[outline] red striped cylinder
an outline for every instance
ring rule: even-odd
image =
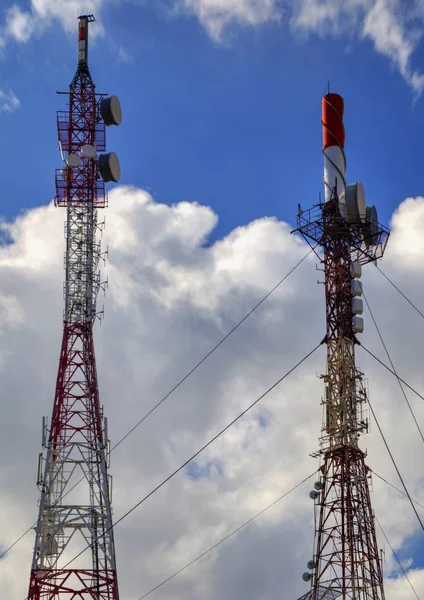
[[[338,94],[328,93],[322,99],[322,116],[323,138],[324,170],[325,202],[330,200],[333,191],[336,190],[339,199],[342,203],[346,184],[345,178],[346,162],[344,150],[345,132],[343,122],[344,102],[342,97]]]
[[[88,63],[88,17],[84,16],[79,17],[78,34],[78,63]]]

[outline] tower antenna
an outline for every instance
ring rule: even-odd
[[[321,458],[320,477],[310,494],[317,506],[319,517],[317,530],[315,555],[307,564],[308,571],[303,574],[303,580],[311,582],[311,588],[300,600],[384,600],[383,577],[377,542],[369,488],[370,471],[365,462],[366,454],[359,447],[360,435],[368,432],[368,423],[365,410],[367,391],[363,373],[357,368],[355,360],[355,345],[359,343],[357,337],[363,330],[363,310],[361,274],[362,266],[382,257],[390,234],[378,221],[375,206],[366,206],[362,183],[345,185],[344,129],[343,122],[344,103],[340,95],[328,93],[323,97],[322,103],[325,203],[302,213],[297,216],[298,230],[309,243],[320,244],[323,250],[322,262],[325,275],[327,370],[322,377],[325,389],[323,404],[324,409],[323,430],[319,449],[314,455]]]
[[[63,336],[50,429],[44,417],[42,444],[45,451],[40,456],[37,481],[41,493],[28,596],[28,600],[64,600],[80,598],[84,600],[119,600],[112,520],[110,476],[108,472],[109,444],[106,419],[100,405],[93,337],[94,322],[101,316],[96,307],[97,294],[105,285],[100,278],[99,263],[104,256],[96,235],[103,225],[98,222],[97,209],[107,206],[105,182],[119,180],[120,172],[119,161],[114,153],[98,154],[106,149],[106,125],[120,125],[121,110],[118,98],[97,94],[88,67],[88,26],[94,19],[93,15],[81,15],[78,20],[78,67],[68,91],[68,111],[58,111],[57,120],[59,145],[64,165],[56,171],[56,206],[65,207],[67,212],[66,235]],[[66,567],[70,554],[76,554],[89,541],[92,549],[71,569]],[[73,490],[82,475],[86,489]]]

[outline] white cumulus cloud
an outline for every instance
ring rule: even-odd
[[[289,19],[293,32],[314,33],[324,38],[329,35],[344,36],[351,39],[370,39],[376,51],[386,57],[400,73],[418,96],[424,86],[424,74],[412,66],[413,55],[424,32],[424,5],[417,0],[412,0],[406,10],[403,0],[288,0],[283,11],[281,3],[276,0],[264,0],[260,2],[256,0],[175,0],[175,6],[197,16],[211,37],[218,41],[222,40],[226,27],[231,24],[257,26],[274,21]]]
[[[424,73],[417,67],[412,66],[414,55],[424,31],[424,4],[419,0],[409,0],[407,10],[403,0],[289,0],[285,3],[275,0],[167,0],[173,14],[177,15],[185,13],[196,17],[215,41],[221,42],[226,39],[225,33],[231,25],[258,27],[271,22],[289,23],[294,34],[314,33],[322,36],[335,35],[357,40],[366,39],[373,43],[375,51],[386,57],[402,76],[418,97],[424,86]],[[54,22],[58,22],[68,32],[75,32],[76,17],[88,8],[78,0],[31,0],[29,9],[23,9],[21,3],[13,3],[6,10],[6,18],[0,38],[0,48],[4,47],[9,39],[22,43],[28,42],[34,35],[40,35]],[[104,33],[101,18],[104,5],[113,0],[90,0],[88,11],[96,14],[97,22],[92,30],[94,36]],[[126,49],[118,48],[118,60],[128,60]],[[114,47],[117,43],[108,37],[109,43]]]
[[[206,244],[218,218],[209,207],[184,202],[171,206],[156,203],[147,193],[131,187],[118,187],[110,194],[105,241],[109,248],[109,291],[105,300],[106,322],[95,331],[101,401],[109,418],[109,433],[114,444],[207,353],[308,250],[306,244],[290,233],[292,226],[272,218],[259,219],[211,244]],[[216,442],[115,529],[121,597],[135,600],[319,467],[309,454],[317,449],[321,423],[322,382],[317,376],[326,368],[324,347]],[[323,287],[316,285],[316,259],[312,255],[160,408],[112,453],[114,519],[118,519],[314,347],[325,335]],[[51,412],[61,337],[64,211],[51,205],[32,210],[1,226],[10,243],[0,246],[0,380],[2,384],[2,415],[0,433],[0,547],[7,547],[36,520],[38,493],[35,484],[36,460],[40,447],[41,417]],[[313,549],[313,508],[307,484],[151,596],[158,600],[195,598],[233,600],[299,598],[308,588],[300,578]],[[423,504],[422,445],[395,381],[359,347],[357,351],[358,364],[368,375],[372,404],[411,494]],[[364,269],[364,289],[400,375],[421,392],[424,388],[422,321],[372,265]],[[403,201],[394,216],[392,237],[382,267],[418,305],[424,293],[421,244],[424,234],[424,198]],[[409,573],[418,594],[424,594],[424,571],[417,569],[409,552],[408,539],[421,533],[407,499],[374,476],[373,506],[394,548],[403,550],[410,562]],[[32,531],[0,561],[0,598],[25,600],[33,541]],[[370,435],[362,437],[368,464],[379,474],[400,487],[374,423]],[[394,577],[396,566],[386,546],[386,600],[412,597],[406,580]],[[360,341],[384,359],[384,354],[369,315],[365,315],[366,331]],[[420,423],[424,423],[424,402],[407,393]]]
[[[275,0],[178,0],[175,6],[197,16],[208,32],[215,40],[220,40],[224,29],[231,24],[258,26],[270,21],[280,20],[283,12],[278,8]]]
[[[323,37],[330,35],[346,36],[350,38],[361,38],[371,40],[376,51],[388,58],[412,88],[416,94],[420,94],[424,86],[424,75],[421,71],[414,69],[411,63],[415,51],[424,31],[424,5],[416,0],[411,0],[410,6],[406,10],[403,0],[300,0],[293,3],[293,14],[291,23],[294,30],[299,31],[316,33]]]
[[[71,33],[76,31],[76,21],[78,16],[85,13],[88,6],[79,0],[31,0],[29,9],[24,9],[20,3],[13,3],[6,11],[6,19],[2,35],[3,45],[9,39],[13,39],[18,42],[22,43],[26,43],[35,35],[42,35],[50,25],[55,22],[59,23],[67,33]],[[89,10],[98,18],[98,22],[92,28],[92,35],[97,35],[103,31],[101,23],[101,11],[102,7],[107,0],[90,0],[89,5]]]
[[[12,90],[6,91],[0,89],[0,112],[12,112],[17,109],[20,105],[20,101]]]

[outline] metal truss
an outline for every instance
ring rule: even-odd
[[[106,256],[101,250],[101,244],[96,241],[96,232],[102,229],[102,224],[98,224],[97,214],[92,205],[81,204],[77,206],[68,206],[68,215],[65,232],[67,247],[65,257],[66,280],[64,284],[65,313],[64,320],[71,323],[86,323],[93,322],[96,316],[101,316],[96,310],[96,299],[100,289],[105,289],[106,282],[102,282],[98,264]]]
[[[384,598],[382,574],[375,532],[375,528],[368,483],[369,470],[364,461],[365,455],[360,449],[345,445],[340,447],[328,450],[324,457],[324,463],[321,469],[324,487],[321,493],[319,524],[318,528],[316,564],[313,587],[327,589],[347,600],[379,600]]]
[[[58,598],[69,600],[90,600],[94,597],[97,600],[108,600],[112,598],[118,597],[118,592],[115,571],[71,569],[67,569],[61,570],[59,569],[54,571],[48,570],[35,572],[31,574],[29,598],[40,598],[40,600],[57,600]]]
[[[316,453],[322,460],[318,500],[319,512],[316,551],[313,561],[312,589],[301,598],[311,600],[332,600],[338,598],[345,600],[384,600],[383,577],[378,551],[369,487],[369,470],[365,463],[365,455],[358,447],[359,436],[368,431],[368,423],[363,407],[367,399],[367,393],[362,374],[355,365],[355,346],[358,342],[353,329],[351,260],[365,264],[383,256],[389,233],[383,226],[374,227],[372,244],[363,237],[361,228],[351,225],[340,215],[338,198],[334,192],[331,201],[298,215],[298,230],[307,241],[320,244],[323,249],[322,261],[325,272],[327,371],[323,377],[325,385],[323,434],[320,440],[320,450]]]
[[[316,600],[336,600],[340,598],[340,593],[332,589],[319,586],[317,590]],[[311,590],[301,597],[299,600],[313,600],[313,591]]]
[[[99,264],[103,254],[95,236],[101,228],[97,218],[97,209],[106,206],[104,184],[99,175],[97,161],[82,157],[79,167],[56,171],[56,205],[67,207],[64,298],[65,303],[63,336],[50,431],[44,435],[45,452],[42,457],[38,484],[41,492],[28,600],[119,600],[112,521],[112,515],[108,469],[109,451],[106,422],[100,404],[93,339],[93,326],[97,315],[96,300],[99,290],[104,287],[100,277]],[[69,90],[69,111],[58,113],[58,136],[62,154],[77,154],[84,144],[91,144],[101,151],[105,146],[105,126],[100,120],[97,95],[87,65],[80,64]],[[88,546],[75,563],[74,558]]]
[[[317,205],[308,210],[299,210],[297,218],[297,229],[309,244],[313,242],[322,246],[330,239],[343,239],[350,251],[350,260],[359,262],[363,265],[377,260],[383,256],[389,236],[389,230],[381,224],[373,224],[366,219],[360,225],[350,225],[340,213],[333,196],[332,201]],[[376,225],[376,229],[372,236],[372,244],[364,236],[363,232],[366,226]]]

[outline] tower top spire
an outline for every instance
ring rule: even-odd
[[[90,14],[91,15],[80,15],[78,18],[79,21],[78,26],[78,64],[87,64],[88,60],[88,23],[96,21],[94,15]]]

